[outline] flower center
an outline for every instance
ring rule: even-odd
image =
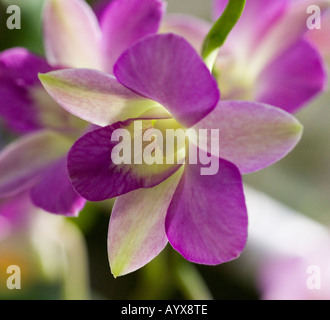
[[[146,135],[150,134],[152,138],[151,138],[160,150],[166,164],[171,164],[178,163],[185,158],[185,153],[187,141],[186,130],[173,118],[168,119],[159,119],[151,121],[152,127],[148,128],[149,132],[145,132]]]
[[[214,68],[216,77],[218,81],[221,92],[221,100],[253,100],[253,86],[255,74],[254,76],[246,64],[241,63],[234,57],[228,54],[219,55]]]

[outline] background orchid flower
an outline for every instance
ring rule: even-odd
[[[70,67],[81,67],[99,69],[111,74],[113,64],[120,53],[140,38],[157,31],[164,8],[164,3],[159,0],[147,0],[142,2],[137,0],[116,0],[107,6],[99,23],[91,8],[82,0],[48,0],[43,11],[43,24],[46,59],[38,56],[23,48],[8,49],[0,54],[0,93],[2,97],[0,104],[0,114],[9,127],[17,133],[27,135],[13,142],[1,152],[0,163],[0,197],[12,196],[27,188],[31,188],[31,196],[34,204],[49,212],[71,216],[79,213],[86,202],[72,188],[67,174],[66,159],[67,152],[73,143],[87,128],[88,123],[68,113],[57,105],[42,87],[38,78],[38,73]]]
[[[60,298],[69,299],[89,299],[88,264],[84,239],[80,231],[72,222],[60,217],[55,217],[34,206],[27,191],[0,201],[0,262],[2,273],[2,284],[0,288],[0,298],[5,299],[24,299],[31,297],[38,299],[45,299],[45,291],[49,290],[50,298],[56,299]],[[19,279],[15,280],[15,284],[20,286],[20,290],[9,290],[6,285],[6,279],[4,271],[11,266],[19,267]]]
[[[266,300],[328,300],[330,296],[330,286],[329,253],[330,239],[329,226],[309,217],[302,213],[291,208],[262,192],[249,187],[245,187],[245,192],[249,214],[249,239],[246,247],[248,254],[241,256],[241,266],[237,266],[237,276],[241,273],[244,278],[253,279],[260,294],[260,298]]]
[[[40,79],[48,92],[63,108],[85,120],[102,127],[88,133],[78,140],[71,149],[68,158],[68,169],[73,186],[80,195],[90,201],[98,201],[118,196],[110,219],[108,240],[110,265],[114,276],[126,274],[140,268],[160,253],[168,242],[189,261],[212,265],[235,259],[244,248],[247,234],[247,217],[243,191],[241,174],[260,170],[285,156],[297,143],[301,134],[301,124],[290,115],[279,109],[260,103],[237,101],[219,101],[219,93],[216,82],[203,61],[192,46],[181,37],[171,34],[148,36],[131,47],[120,56],[114,67],[114,77],[98,71],[85,69],[60,70],[40,75]],[[218,129],[220,133],[220,157],[216,157],[220,170],[214,175],[202,176],[199,171],[203,163],[181,165],[176,163],[172,165],[146,164],[117,165],[112,161],[111,152],[117,144],[111,140],[112,133],[119,128],[130,130],[136,121],[142,121],[143,130],[177,126],[185,129],[189,128]],[[210,150],[202,143],[199,147],[205,152]],[[137,101],[139,106],[143,105],[144,109],[136,108]]]
[[[308,29],[306,23],[308,16],[306,12],[310,5],[318,5],[323,13],[329,5],[328,1],[288,0],[273,1],[249,0],[246,4],[242,16],[229,35],[224,45],[220,48],[213,68],[213,72],[217,79],[222,93],[222,100],[251,100],[271,104],[292,113],[297,111],[325,88],[326,82],[326,69],[318,51],[305,36]],[[162,32],[173,32],[184,36],[200,53],[206,35],[211,26],[207,27],[207,22],[190,16],[188,15],[170,15],[164,19],[161,29]],[[228,0],[213,0],[213,19],[218,19],[228,3]],[[314,30],[311,32],[316,34],[320,30]]]

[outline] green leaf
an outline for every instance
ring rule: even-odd
[[[240,18],[246,4],[246,0],[229,0],[229,1],[223,13],[217,21],[216,21],[204,40],[202,51],[202,56],[204,60],[210,69],[212,69],[217,53],[219,49],[224,43],[227,37]]]

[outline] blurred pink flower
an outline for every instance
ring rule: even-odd
[[[218,52],[213,69],[213,73],[218,81],[223,100],[249,100],[261,102],[276,106],[291,113],[296,112],[319,94],[325,89],[327,76],[323,61],[318,50],[306,39],[305,35],[308,30],[306,23],[308,16],[305,12],[310,4],[319,5],[323,13],[329,5],[325,0],[307,0],[248,0],[241,17]],[[173,32],[184,36],[200,53],[203,41],[211,25],[205,21],[186,15],[168,15],[164,20],[161,28],[162,32]],[[227,5],[228,0],[214,0],[212,13],[213,19],[218,18]],[[319,30],[315,30],[310,33],[316,34]]]

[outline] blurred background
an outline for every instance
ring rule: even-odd
[[[315,244],[315,249],[311,248],[308,253],[319,253],[321,242],[325,248],[321,251],[322,263],[318,260],[309,260],[308,265],[322,266],[322,276],[330,272],[330,253],[327,246],[327,235],[330,222],[330,96],[329,89],[327,94],[322,95],[301,111],[296,116],[304,126],[304,134],[300,143],[288,156],[276,164],[259,172],[244,176],[245,184],[267,195],[265,199],[251,196],[251,208],[257,206],[261,216],[277,212],[281,220],[264,219],[261,225],[253,224],[260,215],[252,216],[250,226],[251,239],[243,253],[237,260],[217,266],[201,266],[187,262],[169,246],[155,259],[145,267],[133,273],[116,279],[111,275],[107,253],[107,235],[109,219],[113,202],[89,203],[77,218],[62,218],[43,212],[31,213],[36,221],[34,226],[23,232],[18,231],[8,236],[0,235],[0,299],[250,299],[254,300],[267,298],[265,291],[265,277],[279,283],[284,283],[288,286],[294,280],[291,273],[293,264],[281,264],[281,269],[263,267],[281,251],[280,245],[294,248],[298,245],[306,247],[306,243]],[[25,47],[39,55],[44,55],[41,24],[41,10],[44,0],[0,0],[0,51],[17,46]],[[191,14],[210,21],[211,0],[168,0],[167,12]],[[6,28],[6,8],[11,4],[17,4],[21,7],[22,18],[20,30],[10,30]],[[6,280],[9,276],[6,272],[7,267],[14,264],[21,266],[21,289],[9,290],[6,286]],[[0,134],[3,145],[9,137],[3,129]],[[289,229],[281,228],[291,217],[294,222]],[[316,297],[330,299],[327,292]],[[311,275],[304,268],[305,281]],[[297,300],[302,291],[298,287]],[[307,298],[316,298],[312,292]],[[323,288],[326,284],[330,285],[324,279]],[[88,1],[92,6],[96,1]],[[284,245],[280,238],[286,239]],[[306,287],[306,282],[299,284]],[[284,291],[289,289],[282,285]],[[286,298],[285,291],[281,297]],[[271,296],[281,298],[280,292],[277,296]],[[0,234],[2,229],[0,219]],[[261,236],[260,230],[265,231]]]

